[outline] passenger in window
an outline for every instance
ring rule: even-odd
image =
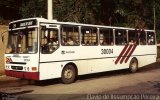
[[[153,45],[155,43],[152,41],[150,41],[150,45]]]
[[[62,43],[62,45],[67,45],[67,39],[65,38],[63,38]]]
[[[91,42],[90,45],[94,45],[93,46],[98,44],[95,42]]]
[[[107,40],[105,39],[103,39],[103,41],[101,45],[107,45]]]
[[[46,41],[48,42],[42,46],[42,52],[45,53],[50,53],[54,51],[58,46],[58,38],[55,36],[50,38]]]
[[[79,41],[77,39],[74,44],[77,45],[79,45]]]
[[[55,50],[57,48],[58,44],[58,39],[55,35],[54,37],[50,38],[50,40],[48,44],[49,48],[50,53],[51,52]]]
[[[72,37],[69,37],[67,41],[67,45],[74,45],[74,42]]]
[[[114,45],[114,44],[113,40],[110,45]]]
[[[145,40],[141,40],[140,43],[141,45],[145,45],[146,43],[146,41]]]
[[[129,45],[134,45],[135,44],[133,40],[132,39],[129,43]]]
[[[124,41],[123,40],[122,45],[126,45],[126,42]]]
[[[148,45],[153,45],[154,44],[154,40],[153,36],[149,35],[150,38],[148,40]]]
[[[90,42],[88,41],[86,41],[85,45],[90,45]]]
[[[153,40],[149,39],[148,41],[148,45],[153,45],[154,44]]]

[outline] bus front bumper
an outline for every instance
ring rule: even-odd
[[[9,70],[5,70],[5,74],[8,76],[19,78],[25,79],[38,80],[39,80],[39,72],[27,72],[17,71]]]

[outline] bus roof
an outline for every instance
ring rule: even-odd
[[[93,27],[104,28],[119,29],[131,30],[135,30],[135,28],[121,27],[111,26],[97,25],[89,24],[85,24],[73,22],[62,22],[55,20],[49,20],[44,18],[26,18],[28,19],[23,19],[10,22],[9,24],[15,23],[20,21],[35,20],[35,19],[39,22],[42,22],[50,24],[56,24],[65,25],[69,25],[84,26]],[[151,30],[145,29],[143,30],[148,31],[155,32],[155,30]],[[137,30],[139,30],[138,28]]]

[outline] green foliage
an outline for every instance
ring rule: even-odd
[[[153,29],[154,23],[153,8],[155,3],[156,11],[156,28],[160,28],[160,0],[53,0],[53,11],[54,19],[56,19],[60,21],[66,21],[84,23],[95,24],[108,25],[117,26],[121,26],[137,28]],[[3,5],[7,5],[8,7],[16,9],[22,18],[38,17],[42,17],[47,18],[47,0],[4,0],[0,2],[0,7],[3,3]]]
[[[95,24],[96,22],[96,18],[97,18],[96,14],[97,14],[99,10],[98,11],[98,7],[100,7],[100,0],[91,0],[93,1],[89,0],[55,0],[54,3],[54,17],[59,20],[62,21],[80,22],[83,23],[90,23]]]
[[[156,26],[157,42],[160,43],[160,0],[53,0],[53,18],[59,20],[59,21],[74,22],[92,24],[106,25],[115,26],[126,27],[139,28],[150,29],[154,29],[154,13],[153,9],[155,4],[156,14]],[[8,24],[10,20],[14,20],[18,19],[36,17],[40,17],[47,18],[47,0],[1,0],[0,3],[0,25],[4,24]]]
[[[47,4],[46,0],[29,0],[26,2],[24,2],[20,8],[20,12],[22,16],[22,18],[26,18],[37,17],[46,17],[47,8],[46,10],[47,6]]]

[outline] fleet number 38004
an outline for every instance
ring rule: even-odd
[[[101,49],[101,54],[113,54],[113,49]]]

